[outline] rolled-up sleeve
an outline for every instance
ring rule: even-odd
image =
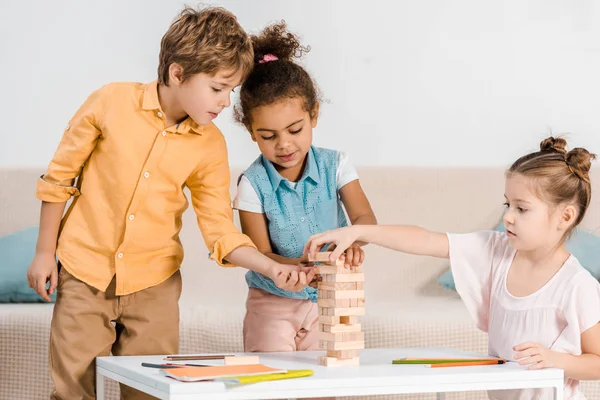
[[[212,141],[212,148],[209,159],[204,161],[200,167],[188,178],[187,183],[191,193],[193,207],[197,216],[198,224],[207,247],[210,252],[210,258],[217,262],[220,266],[234,267],[235,265],[224,260],[225,256],[238,247],[245,246],[256,247],[248,236],[240,232],[233,222],[233,213],[229,191],[230,183],[230,173],[225,139],[220,135]]]
[[[43,201],[50,202],[66,202],[70,197],[80,195],[79,190],[73,186],[74,180],[80,173],[83,166],[92,152],[101,134],[102,117],[104,113],[106,93],[109,86],[104,86],[91,94],[69,122],[66,127],[62,138],[45,174],[38,179],[36,190],[36,197]]]

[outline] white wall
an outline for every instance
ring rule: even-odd
[[[600,153],[600,4],[593,0],[510,0],[410,0],[332,1],[224,0],[215,2],[232,10],[249,32],[257,32],[265,23],[284,18],[312,49],[304,62],[319,84],[326,100],[315,136],[315,144],[348,151],[356,165],[504,165],[525,151],[533,150],[548,132],[570,131],[572,143]],[[0,75],[3,83],[0,93],[0,167],[46,166],[51,157],[68,119],[91,91],[106,82],[131,80],[148,81],[155,78],[160,38],[184,3],[176,0],[54,0],[8,0],[0,2]],[[216,120],[228,139],[231,165],[241,167],[248,165],[258,153],[245,131],[231,121],[231,113],[225,113]]]

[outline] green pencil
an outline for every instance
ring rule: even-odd
[[[502,359],[495,359],[491,358],[477,359],[472,358],[462,359],[425,359],[406,358],[402,359],[397,359],[392,361],[392,364],[403,364],[407,365],[432,364],[457,363],[466,362],[475,362],[494,361],[498,361],[498,364],[504,364],[506,361]]]

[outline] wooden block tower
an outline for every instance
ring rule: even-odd
[[[344,267],[343,261],[338,260],[332,263],[328,260],[331,252],[321,252],[316,254],[314,259],[308,261],[317,263],[317,273],[322,276],[322,281],[318,283],[318,300],[320,339],[320,348],[327,350],[327,355],[319,358],[319,364],[327,366],[338,366],[359,365],[359,351],[364,348],[364,337],[358,317],[365,314],[364,303],[365,299],[364,292],[364,274],[362,268],[348,269]]]

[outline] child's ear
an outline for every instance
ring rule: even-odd
[[[183,82],[184,78],[184,72],[183,68],[180,64],[176,63],[172,63],[169,67],[169,83],[174,83],[175,85],[179,85]]]
[[[317,124],[318,121],[320,104],[319,102],[316,102],[313,108],[310,113],[311,118],[311,122],[312,128],[315,128]]]
[[[577,212],[576,208],[572,205],[567,205],[564,209],[559,223],[559,227],[563,230],[565,230],[569,228],[575,221],[577,217]]]

